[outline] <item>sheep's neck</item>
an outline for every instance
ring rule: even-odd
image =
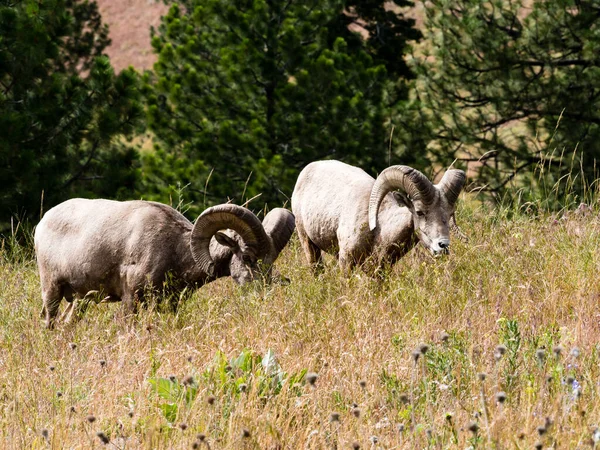
[[[386,198],[382,204],[378,216],[378,222],[380,226],[380,231],[376,238],[376,247],[382,249],[381,256],[386,258],[392,263],[399,259],[403,256],[415,246],[418,240],[415,234],[412,214],[407,207],[398,205],[395,201]]]

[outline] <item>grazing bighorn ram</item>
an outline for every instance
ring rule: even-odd
[[[62,298],[69,302],[97,291],[106,296],[105,301],[123,301],[126,311],[133,312],[146,287],[161,287],[168,274],[175,293],[188,286],[195,287],[229,275],[240,284],[250,281],[258,274],[268,275],[271,265],[289,240],[294,229],[294,217],[289,211],[279,208],[272,210],[262,222],[249,209],[231,204],[223,204],[209,208],[200,215],[194,224],[170,206],[154,202],[71,199],[49,210],[37,226],[34,239],[43,297],[43,313],[48,329],[53,327]]]
[[[303,249],[310,264],[321,263],[321,250],[338,256],[340,267],[346,272],[354,266],[369,261],[377,268],[384,262],[394,263],[409,251],[419,241],[435,255],[449,252],[449,227],[456,227],[454,220],[455,204],[465,182],[465,173],[460,170],[447,170],[439,184],[434,185],[420,172],[407,166],[392,166],[384,170],[376,180],[360,169],[337,161],[318,161],[310,164],[303,169],[298,178],[292,196],[292,210],[296,219],[296,227]]]

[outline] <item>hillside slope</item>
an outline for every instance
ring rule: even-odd
[[[150,69],[155,60],[150,43],[150,26],[158,26],[161,15],[166,14],[167,8],[163,3],[152,0],[97,0],[104,22],[110,26],[110,36],[113,44],[106,50],[117,72],[131,65],[139,70]]]

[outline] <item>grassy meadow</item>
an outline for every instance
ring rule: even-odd
[[[598,307],[600,295],[600,218],[596,210],[569,211],[563,214],[511,214],[473,204],[459,205],[458,222],[470,239],[467,243],[454,239],[450,257],[434,259],[418,247],[385,274],[384,280],[370,278],[357,270],[350,278],[342,277],[330,258],[324,272],[315,277],[308,268],[295,235],[275,265],[292,283],[240,288],[227,278],[198,289],[174,314],[145,308],[133,319],[122,317],[120,304],[91,305],[83,319],[71,326],[47,332],[40,317],[41,299],[37,269],[30,253],[5,241],[0,259],[0,448],[204,449],[271,449],[554,448],[594,447],[600,439],[600,311]]]

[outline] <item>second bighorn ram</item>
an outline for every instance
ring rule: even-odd
[[[376,180],[360,169],[337,161],[318,161],[310,164],[303,169],[298,178],[292,196],[292,209],[296,219],[296,226],[302,247],[310,264],[321,263],[321,250],[333,254],[338,258],[340,267],[345,271],[368,261],[376,268],[385,262],[394,263],[415,246],[418,241],[434,255],[448,252],[450,241],[448,228],[455,227],[454,218],[455,204],[467,178],[462,170],[448,170],[437,185],[432,184],[422,173],[408,166],[392,166],[384,170]]]
[[[270,267],[289,240],[294,229],[294,217],[289,211],[279,208],[272,210],[262,222],[248,209],[232,204],[222,204],[207,209],[198,218],[194,224],[170,206],[155,202],[72,199],[60,204],[47,212],[36,228],[34,240],[42,290],[43,310],[47,327],[53,327],[62,298],[70,302],[86,297],[90,292],[99,292],[108,301],[123,301],[126,310],[133,311],[147,287],[160,288],[169,275],[170,287],[178,292],[188,286],[197,287],[221,277],[230,276],[240,284],[250,281],[259,273],[268,274]]]

